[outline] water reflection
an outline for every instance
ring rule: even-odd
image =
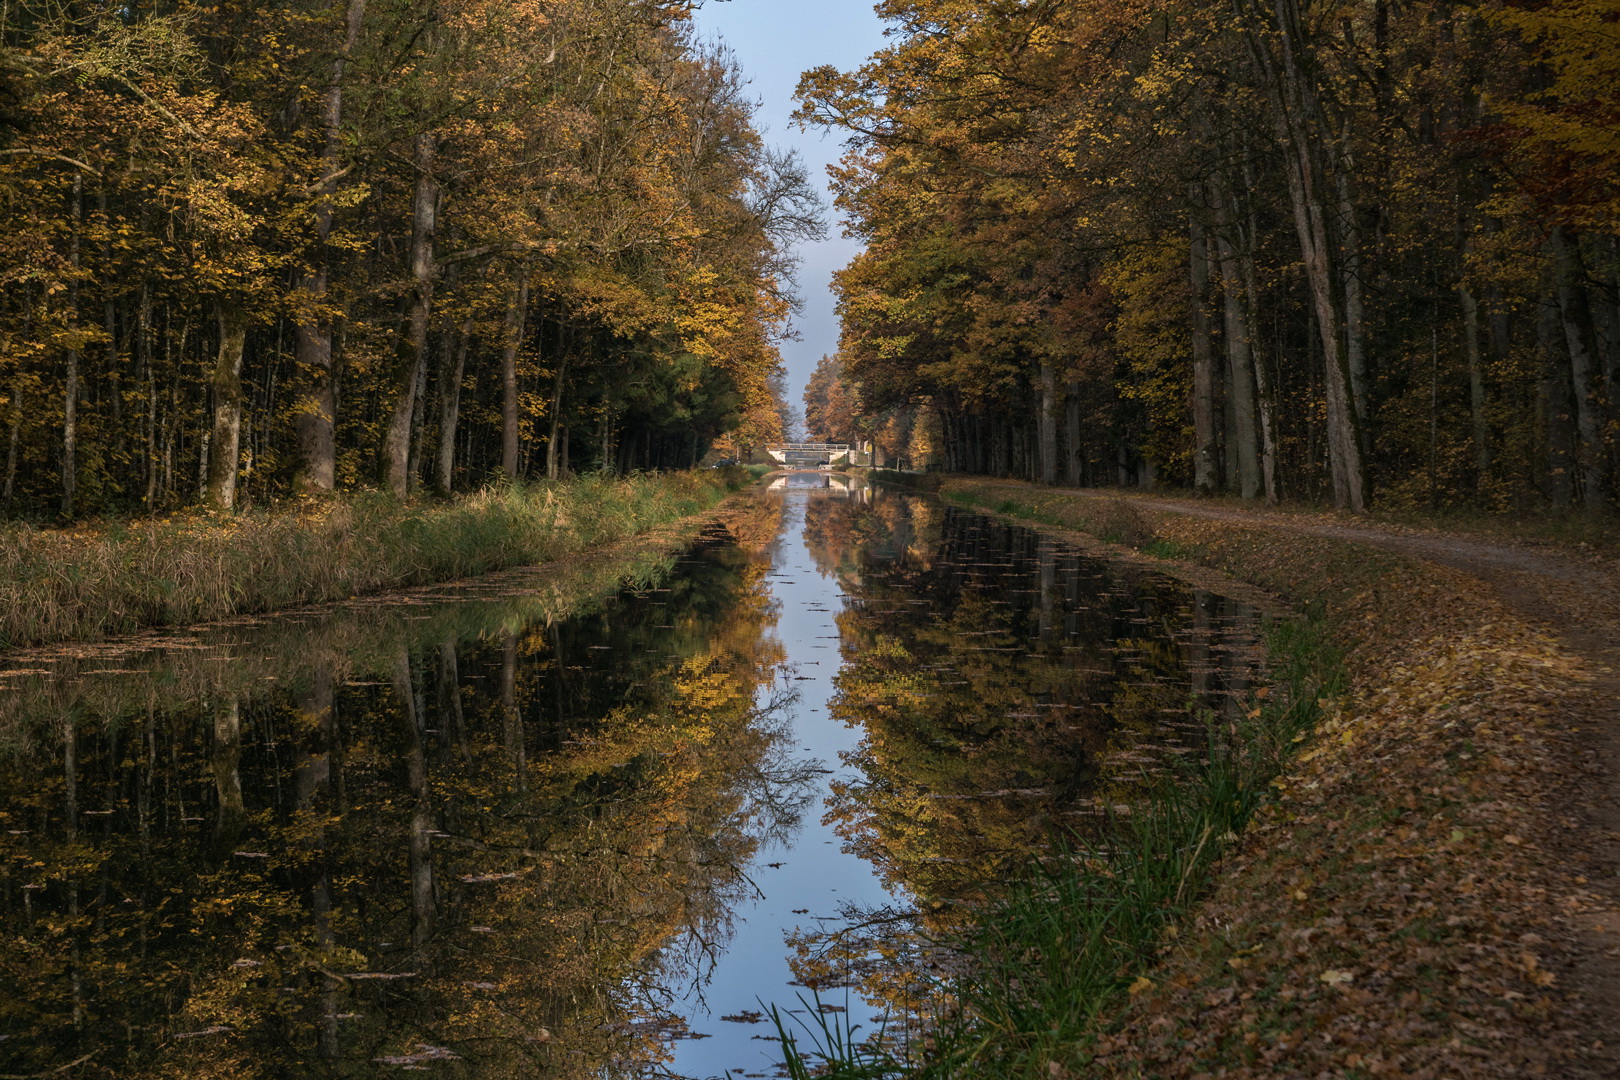
[[[75,1076],[347,1076],[418,1067],[481,1075],[639,1075],[668,1057],[670,986],[691,978],[726,941],[732,908],[751,888],[743,870],[760,844],[794,831],[812,775],[790,759],[763,551],[716,530],[683,558],[642,565],[630,591],[569,600],[517,575],[479,599],[418,595],[369,619],[361,611],[174,637],[144,655],[57,662],[60,676],[12,675],[0,801],[0,909],[4,918],[3,1071],[33,1073],[77,1062]],[[775,535],[757,516],[737,531]]]
[[[140,643],[39,653],[0,666],[0,978],[0,1073],[117,1077],[378,1076],[409,1069],[458,1076],[774,1075],[779,1054],[759,1010],[811,987],[856,1024],[916,1003],[938,963],[912,931],[960,919],[1033,850],[1130,800],[1173,758],[1200,750],[1206,716],[1229,716],[1254,666],[1252,611],[1153,574],[1096,560],[1028,531],[837,473],[781,474],[677,556],[658,550],[158,636]]]
[[[1209,722],[1231,722],[1257,665],[1256,613],[1246,606],[1132,566],[1104,562],[1029,530],[920,498],[891,495],[854,514],[830,503],[811,506],[805,535],[819,563],[839,576],[849,596],[838,623],[845,659],[830,706],[832,715],[860,732],[860,744],[845,757],[857,775],[834,783],[828,814],[848,846],[877,868],[895,899],[879,909],[848,907],[843,921],[796,935],[800,979],[814,986],[860,985],[874,1002],[902,1012],[921,1006],[946,958],[922,944],[966,918],[1005,879],[1057,839],[1084,836],[1106,813],[1123,813],[1181,757],[1206,748]]]
[[[817,470],[805,470],[779,473],[770,476],[766,484],[766,490],[773,493],[843,498],[864,502],[871,501],[874,490],[862,476]]]

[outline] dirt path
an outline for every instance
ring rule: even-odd
[[[1613,560],[1545,547],[1437,532],[1418,532],[1348,522],[1325,515],[1309,516],[1237,509],[1193,500],[1132,495],[1124,500],[1139,510],[1196,517],[1251,528],[1283,531],[1349,541],[1444,566],[1477,577],[1493,587],[1505,605],[1552,633],[1564,648],[1584,660],[1594,676],[1584,721],[1594,736],[1583,749],[1584,760],[1571,764],[1597,783],[1579,785],[1579,802],[1568,810],[1579,826],[1561,832],[1570,839],[1569,851],[1556,853],[1571,864],[1591,867],[1586,873],[1602,902],[1578,918],[1585,944],[1567,978],[1582,991],[1606,1044],[1601,1055],[1620,1077],[1620,565]],[[1087,499],[1119,499],[1116,492],[1058,490],[1000,483],[993,486]]]

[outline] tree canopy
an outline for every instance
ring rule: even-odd
[[[836,277],[844,322],[837,367],[873,424],[903,412],[938,417],[945,468],[1074,484],[1166,482],[1253,498],[1330,498],[1338,506],[1475,504],[1494,509],[1609,504],[1616,494],[1620,423],[1620,221],[1615,207],[1615,5],[1574,0],[1398,5],[1382,0],[1061,3],[1056,0],[889,0],[890,45],[858,70],[813,69],[800,81],[801,119],[846,132],[850,148],[836,177],[839,204],[866,250]]]
[[[450,491],[492,477],[689,466],[723,435],[742,447],[781,435],[780,343],[793,308],[791,244],[818,233],[820,208],[798,160],[761,142],[732,57],[696,39],[687,5],[632,0],[298,0],[282,5],[140,2],[115,6],[56,0],[4,8],[0,60],[0,405],[5,457],[0,504],[13,513],[163,510],[201,499],[216,506],[365,484]]]

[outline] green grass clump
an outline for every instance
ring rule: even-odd
[[[912,473],[886,469],[869,469],[867,475],[870,480],[920,491],[933,492],[938,491],[944,478],[939,473]]]
[[[1317,624],[1282,621],[1267,628],[1273,692],[1253,699],[1236,726],[1210,718],[1209,752],[1205,760],[1162,784],[1142,803],[1108,821],[1100,835],[1074,839],[1072,847],[1036,858],[962,939],[948,943],[966,958],[967,973],[940,988],[950,1011],[931,1023],[922,1055],[912,1059],[882,1047],[810,1032],[811,1051],[789,1043],[790,1075],[807,1076],[813,1062],[834,1080],[871,1080],[878,1077],[1049,1077],[1084,1067],[1107,1016],[1127,999],[1133,985],[1150,971],[1162,944],[1209,886],[1221,854],[1262,804],[1291,752],[1319,716],[1320,701],[1343,692],[1345,675],[1340,655]]]
[[[0,649],[115,635],[151,626],[179,625],[347,597],[384,588],[432,583],[508,567],[550,561],[631,536],[714,505],[724,494],[753,479],[740,468],[627,477],[583,476],[564,481],[493,486],[450,502],[403,503],[380,493],[364,492],[272,509],[228,514],[201,513],[70,530],[41,530],[20,524],[0,531]]]
[[[1145,554],[1157,558],[1172,560],[1190,560],[1196,553],[1186,546],[1166,539],[1152,539],[1142,545],[1140,550]]]

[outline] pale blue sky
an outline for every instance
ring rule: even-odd
[[[755,116],[770,143],[799,150],[830,206],[832,197],[826,190],[825,166],[837,161],[843,152],[841,137],[818,130],[800,131],[791,121],[793,94],[801,71],[824,64],[852,70],[883,45],[882,26],[869,0],[705,0],[695,19],[704,38],[720,37],[730,46],[749,81],[749,90],[761,104]],[[795,404],[802,409],[802,390],[821,355],[836,351],[838,327],[829,281],[833,271],[844,266],[859,249],[857,242],[845,238],[834,220],[828,240],[803,247],[799,283],[805,306],[797,324],[803,339],[784,343],[783,351]]]

